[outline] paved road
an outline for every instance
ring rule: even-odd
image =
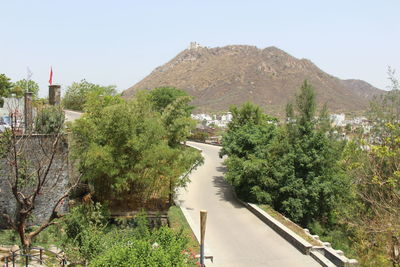
[[[74,111],[70,110],[64,110],[65,116],[66,123],[67,122],[71,122],[81,117],[83,113],[81,112]]]
[[[188,142],[189,145],[202,149],[205,163],[191,174],[191,182],[185,190],[181,190],[178,194],[178,199],[183,207],[187,209],[190,216],[198,229],[199,221],[199,211],[205,208],[208,212],[206,235],[206,248],[214,257],[214,264],[207,262],[207,266],[230,267],[255,267],[259,266],[272,267],[321,266],[309,256],[304,255],[282,238],[234,199],[230,188],[223,179],[223,170],[222,161],[218,156],[219,147],[203,144]]]

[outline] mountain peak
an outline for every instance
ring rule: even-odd
[[[305,79],[309,81],[316,90],[317,100],[320,105],[327,103],[331,111],[340,112],[360,111],[366,108],[372,95],[383,92],[363,81],[353,80],[341,80],[324,72],[308,59],[299,59],[274,46],[270,46],[263,49],[248,45],[232,45],[211,48],[192,42],[188,47],[167,63],[155,69],[151,74],[135,85],[123,92],[123,97],[132,97],[138,89],[151,89],[162,86],[173,86],[186,91],[194,97],[193,103],[197,108],[198,112],[227,110],[231,104],[238,105],[246,101],[252,101],[264,107],[266,111],[277,116],[283,116],[285,104],[291,101]]]

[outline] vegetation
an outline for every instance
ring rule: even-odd
[[[330,127],[329,117],[325,107],[316,119],[316,110],[314,89],[305,81],[294,104],[288,104],[286,123],[282,125],[277,125],[276,120],[262,113],[260,108],[249,103],[245,104],[239,109],[232,108],[233,121],[228,125],[228,130],[222,141],[223,147],[220,155],[228,155],[226,163],[228,170],[226,178],[234,187],[239,197],[251,202],[268,205],[300,225],[314,230],[318,227],[325,229],[329,232],[337,226],[337,212],[343,202],[347,200],[349,195],[349,181],[341,164],[342,155],[345,144],[334,135]]]
[[[241,109],[232,109],[233,120],[229,125],[229,129],[222,142],[223,146],[222,154],[230,156],[226,162],[228,168],[227,179],[235,188],[239,196],[249,201],[271,205],[275,209],[296,222],[308,227],[312,223],[316,221],[329,225],[333,223],[335,206],[346,196],[347,181],[344,172],[340,169],[339,162],[342,145],[333,138],[330,138],[324,126],[324,117],[315,121],[315,102],[314,91],[306,81],[301,88],[301,92],[296,98],[295,111],[290,104],[287,109],[288,113],[286,124],[280,127],[276,126],[273,119],[263,115],[260,108],[249,104],[243,105]]]
[[[392,90],[372,102],[368,114],[372,127],[370,132],[361,131],[353,132],[351,141],[346,143],[336,136],[330,126],[330,120],[325,107],[317,118],[314,91],[307,81],[303,84],[294,104],[287,105],[287,116],[285,124],[278,126],[268,117],[260,112],[260,108],[248,103],[239,108],[232,108],[233,119],[223,140],[221,155],[229,155],[225,163],[228,168],[226,178],[234,187],[239,196],[248,201],[259,203],[265,209],[271,212],[271,207],[302,226],[321,236],[322,240],[330,242],[337,249],[341,249],[349,256],[358,258],[362,266],[400,266],[400,260],[400,164],[400,98],[399,83],[391,71]]]
[[[361,135],[349,143],[344,160],[349,175],[353,182],[353,194],[351,200],[343,211],[345,217],[350,229],[354,232],[354,246],[360,258],[362,264],[366,266],[400,266],[400,164],[400,90],[398,80],[393,77],[393,73],[389,72],[392,83],[392,90],[386,94],[374,100],[369,111],[369,118],[374,123],[370,133]]]
[[[66,253],[69,263],[73,266],[189,266],[197,266],[196,261],[190,251],[187,238],[183,231],[169,228],[165,226],[159,228],[151,229],[144,214],[140,214],[131,221],[120,221],[116,223],[109,223],[107,209],[97,203],[74,206],[65,217],[61,224],[54,225],[44,231],[32,244],[48,247],[49,244],[55,245]],[[4,230],[0,235],[0,244],[14,244],[17,238],[13,232]]]
[[[67,88],[67,90],[63,99],[63,106],[68,109],[79,111],[83,111],[88,99],[92,96],[103,97],[110,96],[114,96],[117,94],[115,89],[116,87],[112,85],[108,86],[103,86],[96,84],[90,83],[84,79],[80,82],[75,82]]]
[[[174,189],[185,184],[187,180],[179,179],[180,175],[190,168],[195,162],[201,159],[200,154],[181,145],[180,141],[185,141],[194,124],[186,110],[189,99],[185,97],[178,97],[161,110],[156,109],[158,98],[147,92],[141,92],[134,100],[126,101],[117,96],[104,98],[90,97],[84,107],[86,111],[85,115],[73,125],[72,129],[76,156],[80,161],[80,169],[83,174],[83,178],[93,186],[95,198],[101,201],[124,199],[131,197],[131,203],[137,203],[136,207],[144,207],[155,199],[163,199],[167,198],[171,201]]]
[[[30,92],[33,94],[34,98],[38,98],[39,86],[35,81],[31,80],[22,79],[14,83],[13,86],[11,93],[17,94],[15,95],[18,97],[23,97],[25,92]]]
[[[307,234],[305,233],[304,229],[299,226],[288,219],[273,209],[269,206],[264,204],[260,204],[259,207],[281,223],[299,236],[314,246],[321,246],[322,244],[321,242],[317,241]]]
[[[154,104],[154,108],[159,111],[163,111],[169,105],[177,99],[181,97],[188,97],[188,95],[185,91],[177,89],[173,87],[158,87],[160,88],[155,88],[149,92],[149,95],[150,99]],[[187,115],[190,115],[194,107],[193,106],[185,105],[184,111],[185,111]]]
[[[182,232],[182,233],[188,240],[188,249],[191,254],[199,254],[200,250],[200,248],[199,244],[186,219],[179,206],[171,206],[168,212],[169,225],[172,230],[176,233],[178,233]]]
[[[277,128],[275,124],[275,119],[262,113],[261,108],[250,103],[246,103],[240,108],[232,107],[231,110],[233,117],[228,127],[227,133],[223,136],[222,143],[223,147],[219,156],[227,155],[229,156],[225,162],[228,169],[226,174],[226,178],[234,187],[239,197],[251,202],[270,203],[273,197],[266,189],[271,184],[272,180],[265,174],[268,168],[268,162],[264,156],[265,149],[270,146],[277,133]]]
[[[0,216],[8,226],[17,232],[22,246],[24,250],[29,250],[33,241],[43,230],[56,223],[56,221],[64,215],[60,211],[62,204],[76,184],[72,183],[61,188],[62,180],[67,169],[67,152],[65,149],[65,141],[63,133],[63,119],[59,118],[57,125],[52,125],[52,128],[41,128],[51,130],[50,134],[44,137],[40,136],[31,136],[31,132],[24,135],[17,135],[13,124],[10,130],[1,134],[0,153],[4,177],[3,178],[8,186],[1,190],[7,190],[11,197],[13,204],[2,208],[0,212]],[[30,225],[35,216],[37,202],[39,198],[43,198],[48,199],[48,205],[45,207],[47,215],[44,219],[38,222],[39,226],[32,230]],[[57,190],[57,194],[53,193]]]
[[[4,97],[8,97],[10,93],[12,86],[11,79],[9,78],[4,74],[0,74],[0,107],[3,107],[4,103]]]
[[[12,86],[12,84],[11,79],[4,74],[0,74],[0,97],[7,97],[10,93]]]
[[[46,107],[43,107],[38,113],[35,120],[35,132],[42,134],[52,134],[57,133],[58,130],[63,128],[65,117],[63,110],[58,107],[54,106],[50,106]]]
[[[62,245],[69,256],[69,260],[77,264],[93,266],[193,266],[194,262],[188,253],[183,253],[187,248],[187,238],[180,232],[175,232],[165,226],[158,229],[150,229],[147,220],[143,214],[138,216],[132,221],[119,224],[109,224],[106,219],[107,215],[106,209],[102,208],[98,203],[94,205],[83,205],[73,208],[63,224],[64,233],[61,237],[64,245]]]

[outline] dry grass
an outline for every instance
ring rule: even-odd
[[[270,207],[271,206],[265,205],[258,205],[259,207],[277,220],[305,240],[311,244],[315,246],[321,246],[322,244],[323,243],[317,241],[305,233],[304,229],[298,225],[288,219],[281,214]]]
[[[199,254],[200,250],[199,244],[195,236],[185,218],[180,208],[176,206],[171,206],[168,212],[169,223],[171,228],[175,231],[178,232],[182,230],[183,230],[184,235],[188,238],[189,242],[189,247],[195,254]]]

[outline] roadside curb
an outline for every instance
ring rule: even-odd
[[[343,252],[339,250],[336,250],[331,247],[330,243],[321,241],[318,236],[311,235],[307,229],[304,229],[305,233],[307,234],[315,240],[320,242],[324,245],[320,246],[314,246],[295,233],[256,205],[251,203],[245,202],[241,200],[237,197],[236,193],[232,186],[232,191],[235,199],[239,202],[262,221],[270,227],[288,242],[298,249],[301,252],[306,255],[309,255],[320,264],[325,267],[332,267],[336,266],[341,267],[358,267],[359,265],[358,261],[354,259],[349,259],[345,257]]]

